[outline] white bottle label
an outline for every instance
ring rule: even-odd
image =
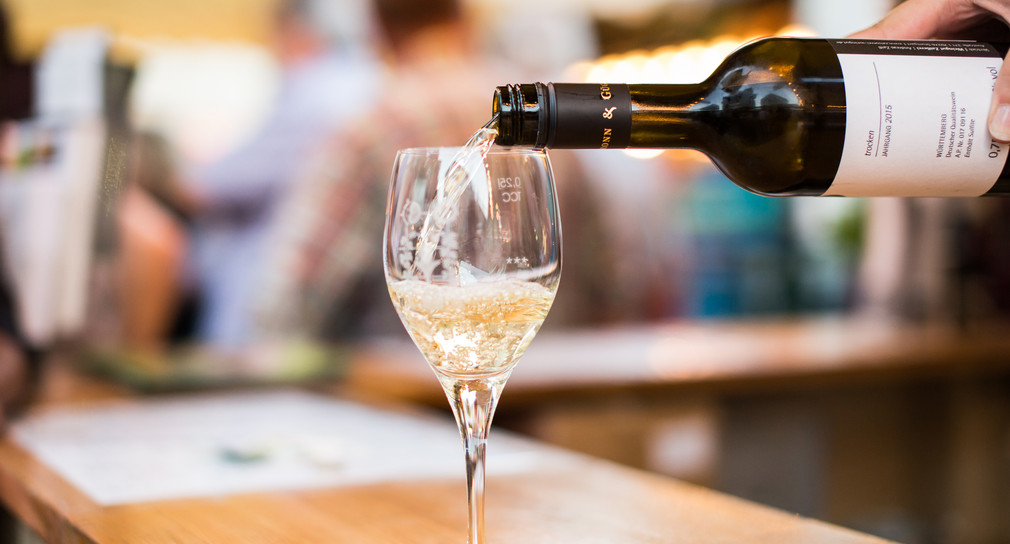
[[[838,55],[845,83],[846,107],[846,130],[843,151],[837,174],[825,195],[864,196],[978,196],[988,191],[995,183],[1006,162],[1007,145],[992,141],[986,126],[994,82],[1002,61],[998,52],[988,44],[956,41],[902,41],[830,40]]]

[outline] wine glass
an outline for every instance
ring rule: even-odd
[[[490,142],[483,148],[415,148],[398,151],[392,174],[384,235],[384,269],[390,295],[404,326],[433,369],[450,402],[461,433],[465,451],[467,475],[469,544],[484,544],[484,459],[486,438],[500,393],[516,362],[535,336],[550,308],[559,282],[561,265],[560,226],[552,172],[546,152],[527,149],[490,149]]]

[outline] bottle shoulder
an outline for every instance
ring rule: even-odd
[[[711,75],[709,81],[724,79],[728,76],[738,77],[742,74],[750,75],[751,80],[781,80],[786,81],[808,79],[841,79],[842,71],[836,54],[829,41],[822,39],[800,38],[765,38],[745,44],[729,55]]]
[[[708,142],[714,161],[738,183],[751,190],[765,194],[819,194],[830,184],[838,165],[844,131],[845,101],[844,83],[838,58],[829,42],[821,39],[772,38],[753,42],[743,47],[729,57],[707,82],[708,93],[699,108],[708,112],[707,124],[713,131]]]

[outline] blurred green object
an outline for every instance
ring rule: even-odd
[[[250,346],[242,349],[226,351],[198,345],[184,345],[168,349],[161,353],[140,352],[123,349],[107,349],[95,348],[86,351],[83,358],[84,369],[122,383],[139,391],[156,392],[274,384],[291,384],[320,380],[338,379],[345,373],[350,356],[351,348],[303,341],[289,341]]]

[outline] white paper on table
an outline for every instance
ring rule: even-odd
[[[464,478],[464,460],[459,434],[452,420],[395,413],[323,396],[292,390],[186,396],[141,402],[102,404],[73,409],[61,408],[30,415],[11,428],[14,439],[53,470],[102,505],[256,492],[318,488],[381,482],[453,477]],[[492,434],[489,470],[493,475],[526,469],[534,459],[531,443],[500,432]],[[228,459],[226,451],[265,451],[262,459],[243,462]]]

